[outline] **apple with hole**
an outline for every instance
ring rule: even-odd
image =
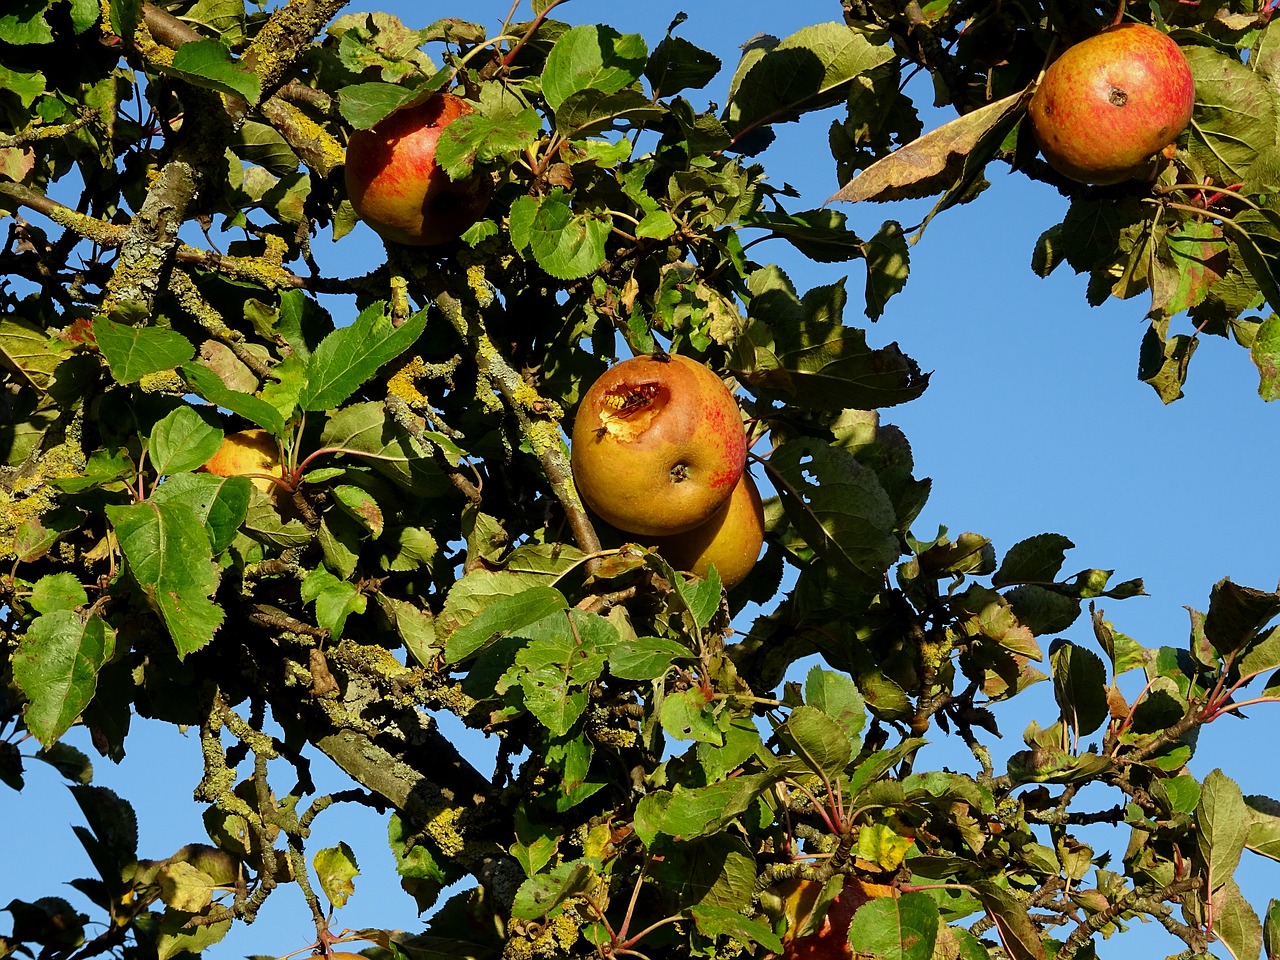
[[[725,588],[733,587],[745,579],[759,557],[764,535],[764,512],[759,492],[749,472],[744,470],[727,502],[718,509],[708,521],[682,534],[651,538],[652,543],[674,568],[705,577],[713,563]]]
[[[455,182],[436,161],[438,139],[445,127],[474,110],[468,102],[451,94],[435,94],[419,103],[399,108],[367,130],[358,130],[351,134],[346,152],[345,181],[348,195],[356,214],[384,239],[412,246],[435,246],[455,239],[482,217],[493,191],[492,179],[480,174]]]
[[[248,475],[254,486],[262,492],[274,494],[282,488],[268,477],[283,477],[278,441],[265,430],[254,428],[225,435],[217,452],[198,470],[222,477],[231,477]]]
[[[602,519],[628,534],[658,536],[682,533],[705,523],[729,498],[743,473],[747,444],[738,405],[720,377],[698,361],[674,354],[642,355],[614,364],[583,395],[572,429],[571,463],[575,483],[586,505]]]
[[[1070,47],[1050,65],[1029,103],[1028,112],[1034,136],[1047,162],[1057,171],[1074,180],[1095,185],[1116,184],[1149,170],[1149,160],[1179,136],[1189,123],[1194,105],[1194,82],[1189,64],[1178,45],[1166,34],[1143,23],[1128,23],[1110,27]]]

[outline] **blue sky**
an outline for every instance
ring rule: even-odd
[[[915,532],[930,537],[939,525],[989,535],[1000,554],[1022,538],[1051,530],[1075,541],[1066,568],[1115,568],[1117,581],[1142,576],[1151,596],[1104,604],[1109,620],[1147,646],[1186,643],[1187,605],[1205,609],[1211,584],[1222,577],[1272,590],[1280,573],[1270,479],[1280,474],[1279,407],[1259,400],[1256,372],[1243,348],[1209,338],[1195,355],[1186,397],[1167,408],[1135,375],[1146,307],[1142,298],[1091,309],[1084,300],[1084,282],[1065,267],[1045,281],[1030,272],[1031,250],[1039,234],[1059,220],[1067,204],[1053,189],[991,165],[992,187],[975,202],[937,217],[912,252],[912,279],[868,333],[875,346],[895,341],[934,376],[922,399],[883,412],[883,420],[902,426],[914,449],[917,475],[933,478],[933,493]],[[802,3],[650,0],[637,4],[574,0],[554,12],[572,22],[608,22],[624,32],[642,32],[653,46],[682,7],[691,15],[679,33],[721,57],[726,69],[704,96],[720,104],[741,43],[760,31],[783,36],[803,26],[840,16],[836,0]],[[204,833],[191,793],[200,775],[197,735],[138,723],[123,765],[96,759],[97,782],[115,788],[139,808],[143,856],[162,857]],[[6,870],[0,873],[0,903],[49,895],[78,896],[61,882],[92,872],[69,828],[82,819],[54,773],[33,767],[22,795],[0,788]],[[382,818],[349,805],[319,817],[314,848],[344,840],[354,847],[362,868],[353,898],[334,926],[416,927],[415,907],[398,888]],[[1280,793],[1272,763],[1259,763],[1260,752],[1280,730],[1280,705],[1258,707],[1246,724],[1226,717],[1204,731],[1193,769],[1200,777],[1219,765],[1249,793]],[[793,210],[820,206],[838,187],[826,143],[826,126],[841,113],[835,110],[778,128],[778,141],[760,158],[776,182],[790,182],[803,194]],[[309,916],[295,889],[274,893],[255,926],[238,928],[207,956],[280,955],[304,948],[314,938]],[[780,240],[753,248],[756,258],[777,260],[801,290],[849,276],[848,323],[859,324],[862,266],[808,264]],[[458,14],[497,29],[510,0],[476,0],[454,7],[397,0],[364,8],[389,10],[417,28],[436,15]],[[1057,712],[1046,684],[997,714],[1005,739],[994,747],[997,758],[1019,749],[1026,721],[1052,722]],[[381,246],[363,226],[338,245],[317,238],[315,252],[330,274],[354,275],[381,257]],[[1173,954],[1180,945],[1152,923],[1098,946],[1102,959]],[[1247,896],[1259,911],[1280,884],[1280,867],[1247,853],[1239,876]],[[841,205],[858,234],[870,237],[885,219],[919,220],[920,207]],[[960,745],[942,739],[923,762],[972,769],[972,760]],[[1090,841],[1124,845],[1128,832],[1096,828]],[[471,733],[477,765],[485,770],[493,750]],[[1084,617],[1065,636],[1094,645]],[[930,110],[928,126],[947,118]],[[89,749],[77,730],[70,741]]]

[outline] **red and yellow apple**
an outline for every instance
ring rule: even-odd
[[[1047,70],[1027,108],[1034,136],[1046,160],[1058,172],[1080,182],[1101,185],[1120,183],[1147,170],[1149,160],[1175,139],[1188,125],[1194,105],[1194,82],[1188,62],[1176,42],[1166,34],[1146,24],[1128,23],[1110,27],[1066,50]]]
[[[226,435],[217,452],[198,470],[223,477],[248,476],[255,487],[265,493],[274,493],[280,486],[268,477],[283,477],[278,441],[267,431],[255,428]]]
[[[708,521],[682,534],[649,538],[651,543],[675,568],[705,577],[713,563],[724,586],[733,587],[744,579],[756,563],[763,543],[764,529],[764,512],[759,492],[750,474],[744,470],[728,501],[717,510]]]
[[[345,178],[347,192],[356,214],[384,239],[407,245],[434,246],[457,238],[482,216],[492,193],[492,180],[480,174],[455,182],[437,162],[436,153],[440,133],[455,120],[472,112],[469,102],[450,94],[436,94],[417,104],[401,107],[367,130],[353,132],[346,151]]]
[[[632,357],[611,367],[585,392],[573,424],[571,458],[574,480],[585,503],[596,515],[624,532],[644,536],[679,534],[705,523],[728,500],[743,473],[747,442],[737,404],[722,379],[704,365],[677,354]]]
[[[871,896],[862,882],[852,876],[845,876],[843,889],[830,903],[817,932],[798,937],[794,934],[815,910],[823,887],[820,882],[796,878],[784,881],[773,891],[781,900],[782,912],[787,922],[787,932],[783,934],[784,949],[781,960],[848,960],[854,956],[847,936],[853,915]]]

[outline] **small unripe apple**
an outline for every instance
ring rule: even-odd
[[[1029,103],[1028,113],[1036,140],[1048,163],[1058,172],[1080,182],[1103,185],[1119,183],[1144,171],[1150,159],[1180,135],[1190,121],[1194,104],[1194,82],[1188,62],[1176,42],[1166,34],[1141,22],[1113,26],[1067,49],[1048,69]]]
[[[673,567],[705,577],[713,563],[724,586],[733,587],[744,579],[756,563],[763,543],[764,527],[764,512],[759,492],[750,474],[744,470],[728,501],[717,510],[708,521],[682,534],[651,538],[653,544]]]
[[[436,162],[437,143],[444,128],[473,109],[465,100],[450,94],[435,94],[422,102],[396,110],[369,129],[352,133],[346,152],[345,179],[347,192],[356,214],[384,239],[407,245],[434,246],[457,238],[482,216],[492,193],[492,180],[479,174],[454,182]]]
[[[747,443],[737,404],[722,380],[704,365],[681,355],[640,356],[620,362],[604,373],[584,394],[573,426],[571,455],[574,480],[586,505],[605,521],[623,531],[644,537],[681,533],[705,523],[727,501],[743,472]]]
[[[283,473],[276,439],[267,431],[255,428],[226,435],[218,451],[198,470],[219,476],[226,477],[260,474],[281,477]],[[265,476],[250,476],[250,480],[256,488],[265,493],[273,493],[279,485]]]

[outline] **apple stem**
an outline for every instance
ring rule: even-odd
[[[1112,22],[1112,26],[1118,26],[1122,21],[1126,6],[1127,0],[1119,0],[1115,16]]]

